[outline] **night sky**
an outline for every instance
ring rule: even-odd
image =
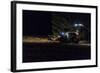
[[[47,35],[52,34],[52,31],[51,28],[52,30],[51,26],[52,28],[51,23],[51,14],[48,12],[35,11],[31,11],[23,10],[23,34],[26,35]]]
[[[90,21],[91,22],[90,18],[91,18],[89,13],[75,13],[61,12],[54,12],[40,11],[35,11],[27,10],[23,10],[23,35],[48,35],[52,34],[52,22],[51,24],[52,18],[52,14],[57,14],[61,16],[66,18],[70,23],[72,25],[78,23],[84,24],[84,25],[90,32],[90,23],[91,25]]]

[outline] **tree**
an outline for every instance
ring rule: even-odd
[[[53,35],[58,35],[60,31],[61,33],[62,31],[66,32],[72,30],[72,27],[70,21],[69,22],[68,17],[63,15],[59,13],[60,14],[54,13],[52,15],[52,27]]]

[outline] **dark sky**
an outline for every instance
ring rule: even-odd
[[[51,22],[52,18],[52,14],[55,13],[59,14],[61,16],[66,18],[72,25],[76,23],[80,23],[85,25],[86,28],[90,29],[90,23],[91,25],[90,21],[91,23],[90,19],[90,17],[91,19],[90,14],[86,13],[74,13],[60,12],[51,12],[41,11],[37,11],[23,10],[23,35],[47,35],[52,34],[52,23]]]
[[[51,34],[52,30],[51,29],[51,14],[48,12],[43,12],[37,11],[39,12],[35,11],[31,11],[23,10],[23,34],[26,35],[46,35]]]
[[[91,23],[89,22],[91,22],[90,19],[91,18],[89,13],[73,13],[69,12],[71,13],[67,12],[62,12],[58,13],[56,12],[52,12],[55,14],[59,14],[59,16],[65,17],[69,22],[70,23],[72,24],[70,25],[78,24],[82,24],[88,28],[89,28]]]

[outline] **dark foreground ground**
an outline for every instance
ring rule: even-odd
[[[91,53],[90,50],[91,52],[90,45],[91,44],[71,44],[73,43],[69,44],[54,43],[24,43],[23,46],[23,62],[37,62],[52,61],[56,61],[71,60],[78,60],[89,59],[91,58],[91,54],[90,56]]]

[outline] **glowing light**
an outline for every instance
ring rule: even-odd
[[[79,26],[83,27],[84,25],[83,24],[79,24]]]
[[[76,27],[79,25],[77,24],[73,25]]]
[[[75,27],[83,27],[85,25],[81,24],[74,24]]]
[[[64,35],[64,32],[61,32],[62,35]]]

